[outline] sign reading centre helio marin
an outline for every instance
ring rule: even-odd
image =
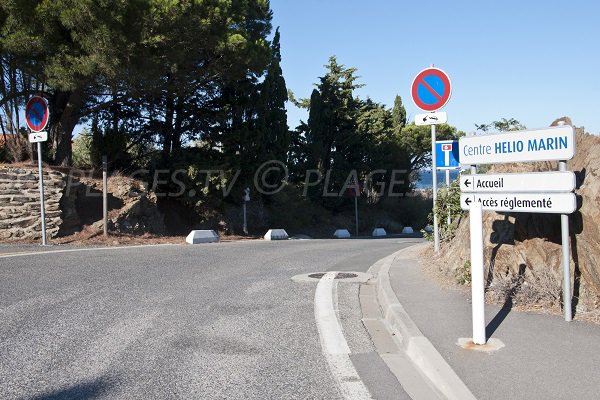
[[[572,126],[560,126],[529,131],[518,131],[489,135],[463,137],[459,139],[460,164],[467,165],[537,161],[560,160],[568,160],[574,157],[575,151],[575,133]]]

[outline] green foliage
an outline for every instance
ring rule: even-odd
[[[183,143],[214,127],[224,105],[219,99],[227,89],[240,81],[250,81],[258,92],[256,82],[268,66],[270,51],[267,36],[270,30],[271,11],[267,0],[161,1],[157,0],[105,1],[44,0],[33,2],[2,0],[0,4],[1,50],[3,59],[10,59],[27,79],[40,85],[49,101],[51,110],[50,133],[56,163],[69,163],[71,134],[74,127],[91,115],[98,116],[103,130],[123,131],[149,143],[157,138],[166,156],[179,151]],[[37,88],[24,88],[19,95],[29,96]]]
[[[464,212],[461,208],[460,203],[460,183],[458,179],[456,179],[447,187],[439,189],[434,209],[432,211],[428,216],[429,224],[433,226],[433,211],[437,212],[438,218],[438,227],[440,239],[442,241],[448,241],[453,238],[458,226],[458,218],[464,214]],[[425,235],[428,240],[433,240],[433,235],[428,233],[429,234]],[[450,224],[447,223],[448,219],[450,219]]]
[[[471,265],[470,261],[466,260],[464,264],[455,271],[455,279],[457,284],[462,285],[469,285],[471,282]]]
[[[287,113],[285,108],[285,104],[288,100],[288,94],[281,68],[280,34],[277,28],[271,47],[271,58],[264,81],[260,86],[260,106],[258,110],[258,114],[257,129],[263,134],[262,147],[262,157],[264,161],[277,159],[276,160],[287,161],[287,154],[291,140],[289,129],[287,123]]]
[[[492,129],[501,132],[523,130],[527,128],[517,120],[513,118],[500,118],[502,119],[495,121],[490,122],[492,123],[475,124],[476,130],[486,133]]]
[[[396,131],[396,133],[401,133],[402,127],[403,129],[407,122],[407,117],[406,110],[402,102],[401,97],[397,95],[394,101],[394,105],[392,111],[392,116],[394,128]]]
[[[417,126],[414,122],[402,128],[400,138],[402,147],[409,162],[409,173],[431,165],[431,126]],[[436,140],[448,140],[455,139],[459,136],[456,128],[446,124],[441,124],[436,126]]]
[[[72,161],[73,167],[83,169],[93,167],[94,165],[92,161],[91,151],[92,145],[92,135],[88,132],[83,132],[73,140],[72,148],[73,154]]]

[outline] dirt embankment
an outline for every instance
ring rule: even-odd
[[[509,300],[516,306],[553,309],[559,313],[562,294],[560,216],[550,214],[500,213],[486,212],[484,216],[484,249],[488,294],[488,300],[501,303]],[[568,164],[568,169],[576,173],[579,210],[570,216],[571,275],[573,292],[573,303],[577,316],[589,316],[597,320],[600,313],[600,137],[584,133],[582,129],[576,129],[576,155]],[[440,255],[428,254],[435,259],[435,267],[440,273],[456,282],[469,283],[469,223],[467,215],[460,220],[454,239],[442,244]],[[502,173],[544,171],[555,171],[559,168],[556,162],[506,164],[494,166],[490,172]],[[553,123],[563,120],[570,125],[570,120],[565,117]]]

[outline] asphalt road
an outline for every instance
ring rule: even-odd
[[[291,277],[304,273],[336,270],[364,272],[375,261],[413,243],[416,239],[387,239],[383,240],[325,240],[270,242],[257,241],[188,246],[164,246],[35,254],[0,259],[0,399],[162,398],[231,399],[336,399],[341,398],[322,351],[315,319],[315,284],[292,282]],[[369,391],[377,399],[407,398],[405,393],[378,356],[361,322],[357,284],[339,283],[337,301],[342,329],[352,353],[350,358]],[[9,253],[12,249],[3,247],[1,253]]]

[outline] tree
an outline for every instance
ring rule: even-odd
[[[431,126],[418,126],[413,123],[403,127],[401,134],[401,145],[407,159],[408,172],[416,171],[431,164]],[[446,124],[441,124],[436,126],[436,140],[450,140],[455,139],[463,133],[457,132],[456,128]]]
[[[403,127],[406,126],[407,120],[406,114],[406,110],[402,102],[401,97],[397,95],[394,100],[394,105],[392,111],[392,118],[394,129],[397,133],[400,133]]]
[[[514,131],[523,130],[527,128],[517,120],[513,118],[505,119],[507,118],[501,118],[500,120],[494,121],[490,123],[479,124],[475,124],[476,130],[484,132],[488,132],[492,128],[499,132]]]
[[[147,2],[142,0],[119,2],[84,0],[44,0],[37,2],[26,2],[15,0],[1,0],[0,12],[3,34],[0,40],[0,45],[4,56],[14,57],[20,71],[40,84],[49,101],[51,113],[50,129],[51,145],[55,163],[68,164],[71,156],[71,137],[72,131],[84,114],[82,110],[92,96],[100,91],[100,87],[122,74],[123,66],[128,64],[133,43],[140,42],[140,29],[143,20],[142,16],[147,8]],[[18,96],[30,96],[38,91],[23,91]]]
[[[193,0],[183,2],[147,0],[113,2],[104,0],[42,0],[38,1],[0,0],[1,52],[14,58],[23,73],[43,86],[51,109],[50,133],[55,163],[69,163],[71,136],[74,127],[91,115],[99,115],[101,128],[134,132],[136,136],[153,139],[160,143],[165,158],[177,152],[186,141],[196,139],[214,124],[221,89],[234,82],[263,75],[268,62],[269,48],[266,36],[270,31],[271,13],[268,0],[213,0],[209,1]],[[33,92],[21,92],[14,95],[27,96]]]
[[[324,174],[332,167],[335,156],[339,163],[346,161],[351,162],[355,161],[355,155],[350,153],[359,138],[356,134],[356,124],[355,120],[358,104],[353,95],[353,90],[362,86],[356,83],[355,68],[347,68],[337,63],[336,56],[331,56],[326,67],[328,71],[320,80],[310,99],[307,139],[312,159],[313,166],[317,168]]]
[[[287,121],[287,112],[285,108],[285,104],[288,100],[288,93],[280,64],[281,60],[279,27],[277,28],[271,46],[271,57],[264,81],[260,86],[260,107],[258,110],[258,117],[257,128],[262,134],[262,149],[261,153],[264,161],[274,159],[286,162],[291,139]]]

